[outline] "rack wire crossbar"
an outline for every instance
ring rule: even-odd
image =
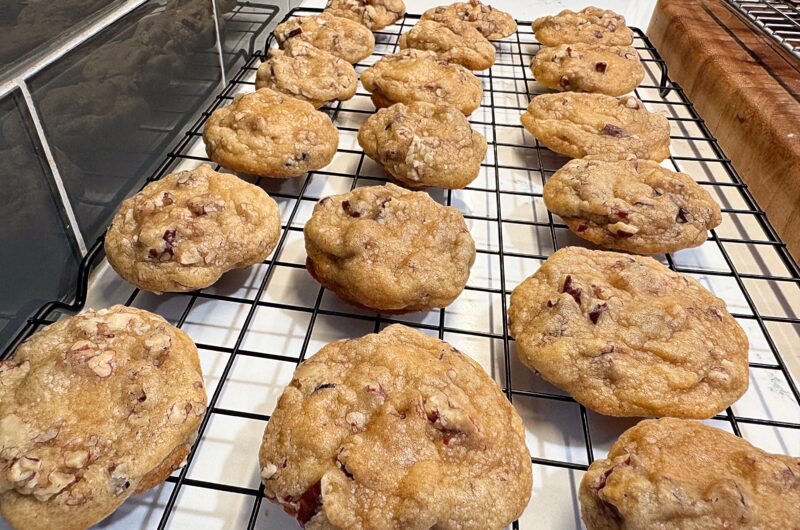
[[[477,340],[488,344],[493,353],[490,370],[508,398],[517,405],[541,400],[547,409],[561,403],[573,410],[583,454],[553,455],[532,446],[532,464],[582,473],[594,459],[599,426],[604,420],[556,389],[543,384],[519,384],[527,369],[514,362],[513,340],[507,332],[507,297],[520,278],[511,263],[525,262],[528,273],[560,247],[581,243],[542,206],[541,185],[568,160],[549,151],[524,131],[518,120],[532,96],[543,91],[530,74],[529,65],[538,47],[528,22],[520,22],[517,34],[497,44],[497,63],[489,71],[477,74],[484,83],[484,104],[469,120],[486,137],[490,149],[480,178],[463,191],[430,192],[438,201],[461,208],[474,231],[492,236],[478,242],[478,259],[488,261],[488,281],[470,281],[463,296],[492,300],[487,328],[466,323],[448,308],[419,317],[389,317],[361,312],[331,301],[316,283],[303,304],[266,295],[283,281],[278,273],[302,272],[304,260],[291,257],[292,241],[302,240],[303,216],[321,197],[319,182],[337,181],[346,189],[387,181],[357,146],[347,145],[372,110],[368,94],[360,89],[353,100],[324,107],[338,126],[342,139],[337,156],[351,158],[348,168],[331,167],[288,182],[256,179],[282,206],[282,234],[273,256],[263,263],[249,292],[222,292],[213,287],[199,292],[163,295],[159,307],[178,306],[170,320],[185,329],[194,325],[189,315],[208,301],[241,309],[232,341],[196,340],[199,350],[221,355],[223,361],[197,441],[183,468],[167,480],[172,487],[158,517],[158,529],[167,528],[174,519],[183,491],[188,487],[239,495],[252,499],[246,518],[248,530],[264,525],[263,488],[259,482],[244,485],[193,476],[199,448],[207,438],[209,423],[216,417],[236,418],[263,426],[269,419],[268,410],[246,410],[226,405],[222,395],[238,360],[253,359],[295,366],[315,351],[317,322],[334,318],[375,333],[390,323],[402,322],[443,339]],[[750,363],[751,371],[767,375],[782,385],[784,395],[800,410],[800,395],[784,360],[800,332],[800,319],[791,306],[800,291],[800,273],[793,259],[680,86],[669,80],[666,65],[643,31],[634,28],[635,44],[649,75],[635,93],[652,110],[666,113],[671,124],[673,145],[683,147],[667,160],[673,168],[706,177],[697,180],[723,203],[724,224],[712,232],[701,250],[712,262],[711,267],[702,259],[686,261],[682,253],[660,256],[664,263],[676,271],[728,285],[720,296],[733,305],[732,311],[764,351]],[[156,180],[183,165],[211,162],[197,148],[207,116],[239,93],[253,90],[255,72],[265,52],[256,52],[193,123],[148,182]],[[23,339],[60,316],[84,308],[89,273],[102,256],[102,236],[83,260],[74,303],[54,301],[42,307],[4,353],[5,359]],[[303,321],[295,347],[280,349],[251,344],[249,335],[261,311],[289,311]],[[800,414],[783,417],[768,407],[765,414],[737,411],[737,405],[712,419],[742,437],[742,429],[761,427],[775,429],[778,434],[800,430]],[[376,33],[376,53],[356,68],[361,71],[383,55],[396,52],[398,37],[420,17],[408,14],[396,25]],[[752,283],[767,283],[767,291],[780,300],[781,312],[764,305],[762,290]],[[143,307],[149,295],[134,289],[124,303]],[[535,248],[519,248],[517,228],[536,241]],[[317,14],[318,9],[296,8],[286,17]],[[535,436],[542,420],[526,427]],[[512,206],[522,200],[527,217]],[[469,196],[480,198],[467,206]],[[482,203],[484,210],[470,207]],[[358,334],[353,328],[343,332]]]
[[[800,4],[792,0],[726,0],[727,4],[746,19],[750,24],[754,25],[795,56],[800,59]]]

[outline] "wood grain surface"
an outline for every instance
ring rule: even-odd
[[[647,31],[649,36],[668,65],[670,77],[681,85],[747,185],[796,260],[800,260],[800,116],[800,61],[781,50],[766,36],[756,32],[720,0],[659,0]]]

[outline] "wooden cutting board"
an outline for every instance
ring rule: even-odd
[[[760,205],[767,213],[771,222],[787,245],[794,258],[800,262],[800,61],[779,48],[770,38],[755,31],[720,0],[660,0],[655,9],[648,31],[648,35],[668,65],[670,77],[681,85]]]

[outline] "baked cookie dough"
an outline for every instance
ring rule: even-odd
[[[197,350],[187,335],[158,316],[142,310],[117,305],[103,310],[86,312],[45,327],[19,346],[14,355],[0,363],[0,513],[11,526],[20,530],[83,530],[108,516],[131,495],[141,493],[163,482],[185,459],[196,436],[207,402]]]
[[[436,52],[411,49],[407,49],[395,54],[386,56],[361,73],[361,82],[365,89],[372,93],[372,100],[377,108],[383,108],[399,102],[408,104],[416,101],[452,105],[465,115],[469,115],[481,105],[483,90],[481,81],[471,72],[462,66],[437,59]]]
[[[223,273],[235,268],[245,268],[265,260],[275,247],[280,235],[280,214],[277,204],[262,188],[248,183],[233,175],[214,172],[207,164],[193,170],[174,173],[150,183],[140,192],[123,202],[116,214],[105,238],[105,250],[109,263],[122,278],[141,289],[158,292],[183,292],[205,288],[215,283]]]
[[[602,414],[613,416],[666,416],[692,418],[709,418],[735,402],[748,388],[748,339],[741,327],[727,311],[725,303],[704,288],[693,278],[673,272],[651,258],[569,247],[554,253],[536,273],[514,289],[508,314],[510,331],[516,340],[517,352],[522,362],[553,384],[571,394],[577,401]]]
[[[559,91],[568,91],[600,93],[612,96],[621,96],[634,90],[644,79],[645,72],[635,48],[623,46],[611,46],[583,44],[577,43],[542,48],[533,59],[531,66],[535,79],[547,87]]]
[[[647,111],[639,100],[632,96],[625,96],[619,99],[601,94],[567,92],[541,95],[534,97],[521,119],[523,126],[544,145],[553,151],[575,158],[590,156],[606,160],[647,159],[660,162],[669,156],[670,128],[668,120],[662,115]]]
[[[583,477],[579,494],[582,518],[588,530],[661,530],[778,529],[800,528],[800,458],[768,453],[727,432],[695,421],[664,418],[643,421],[623,433],[605,459],[595,461]]]
[[[358,80],[354,68],[347,62],[302,40],[290,39],[282,49],[270,49],[270,56],[258,69],[256,80],[256,89],[267,88],[310,103],[316,108],[320,108],[327,102],[336,100],[343,101],[351,99],[355,94]]]
[[[313,277],[345,302],[385,314],[395,314],[446,307],[455,300],[465,287],[476,253],[475,245],[462,215],[457,209],[437,204],[426,192],[413,192],[391,184],[383,186],[363,187],[346,194],[324,198],[315,206],[313,214],[304,227],[307,267]]]
[[[380,110],[366,121],[359,131],[358,140],[367,155],[382,165],[391,178],[411,188],[436,187],[451,189],[464,188],[477,177],[487,150],[487,143],[482,135],[472,129],[466,117],[451,105],[438,105],[422,102],[415,102],[408,105],[400,103]]]
[[[489,68],[495,63],[496,53],[494,46],[480,32],[467,22],[454,19],[441,23],[430,20],[421,20],[408,32],[399,37],[399,46],[401,50],[409,48],[432,51],[436,53],[439,59],[454,63],[459,64],[471,70],[484,70]]]
[[[509,14],[482,3],[477,0],[472,0],[468,2],[457,2],[450,5],[433,8],[424,12],[421,18],[423,20],[431,20],[442,23],[452,20],[459,20],[467,22],[480,32],[483,36],[490,40],[498,40],[509,36],[515,33],[517,29],[517,25],[513,17]]]
[[[587,159],[571,160],[547,180],[544,189],[544,200],[548,210],[560,216],[571,230],[580,237],[604,247],[638,253],[649,254],[671,252],[700,245],[707,240],[707,231],[719,225],[721,221],[720,207],[710,195],[688,175],[671,171],[652,161],[640,160],[610,162]]]
[[[562,44],[580,43],[619,46],[630,46],[633,42],[633,33],[626,25],[624,17],[609,10],[605,10],[595,7],[588,7],[577,13],[567,9],[562,11],[557,16],[547,16],[536,19],[532,25],[537,41],[547,46],[556,46]]]
[[[203,134],[207,154],[211,160],[230,170],[267,177],[284,178],[300,176],[310,171],[321,169],[330,163],[338,147],[338,131],[327,114],[317,111],[311,104],[266,88],[262,88],[253,93],[238,95],[230,105],[215,110],[206,122]]]
[[[330,343],[297,368],[266,428],[259,456],[266,497],[280,504],[306,528],[502,529],[520,516],[532,493],[531,463],[521,418],[479,364],[447,343],[402,325],[392,325],[378,334]]]
[[[277,26],[273,33],[280,47],[284,47],[287,42],[294,39],[301,40],[353,64],[357,63],[371,55],[375,46],[375,39],[371,31],[364,26],[351,20],[323,12],[319,15],[293,18]]]
[[[361,24],[373,31],[377,31],[393,24],[405,14],[405,5],[403,0],[329,0],[324,11],[332,15],[352,20]]]

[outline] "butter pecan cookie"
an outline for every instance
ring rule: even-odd
[[[570,91],[600,93],[612,96],[620,96],[632,91],[643,81],[645,72],[635,48],[620,46],[589,45],[577,43],[542,48],[533,59],[531,66],[535,79],[547,87],[561,91]]]
[[[651,258],[569,247],[554,253],[536,273],[514,289],[508,314],[510,331],[516,339],[517,353],[524,364],[589,408],[610,416],[668,416],[694,418],[708,418],[734,403],[748,388],[748,339],[741,327],[727,311],[725,303],[704,288],[695,279],[671,271]]]
[[[541,43],[547,46],[553,46],[576,43],[629,46],[633,43],[633,33],[626,25],[624,17],[609,10],[605,10],[595,7],[588,7],[577,13],[567,9],[562,11],[558,15],[538,18],[533,22],[532,26],[536,39]]]
[[[477,0],[472,0],[468,2],[457,2],[447,6],[442,6],[430,9],[424,12],[421,18],[423,20],[431,20],[442,23],[452,20],[459,20],[467,22],[480,32],[483,36],[490,40],[498,40],[510,36],[516,32],[517,26],[513,17],[507,13],[496,9]]]
[[[379,111],[368,119],[359,131],[358,140],[367,155],[381,164],[393,179],[411,188],[434,187],[456,189],[465,187],[477,177],[487,150],[487,143],[481,134],[471,129],[469,122],[457,109],[449,105],[437,105],[421,102],[415,102],[408,105],[399,103]]]
[[[707,238],[707,231],[719,225],[721,221],[720,207],[713,198],[688,175],[667,170],[653,161],[639,160],[609,162],[587,159],[571,161],[550,177],[544,187],[544,201],[550,211],[560,216],[574,233],[591,242],[609,248],[647,254],[670,252],[701,245]]]
[[[355,94],[358,80],[355,70],[349,63],[304,41],[292,39],[285,44],[283,50],[277,49],[270,50],[270,56],[258,69],[256,80],[256,89],[267,88],[310,103],[317,109],[327,102],[336,100],[343,101],[351,99]]]
[[[105,250],[109,263],[123,279],[144,290],[160,292],[179,292],[196,290],[210,286],[224,273],[235,268],[244,268],[263,261],[274,249],[280,234],[280,216],[277,204],[264,190],[233,175],[214,172],[207,164],[193,170],[174,173],[149,184],[140,192],[122,203],[105,238]]]
[[[639,100],[632,96],[625,96],[619,99],[601,94],[567,92],[541,95],[534,97],[521,119],[523,126],[544,145],[553,151],[575,158],[590,156],[606,160],[645,159],[661,161],[669,156],[670,128],[668,120],[662,115],[647,111]]]
[[[141,493],[163,482],[187,457],[206,409],[206,396],[196,347],[187,335],[158,316],[139,309],[116,306],[109,309],[87,312],[47,326],[23,343],[9,359],[0,363],[0,513],[13,528],[29,530],[49,529],[70,530],[84,529],[104,519],[133,494]]]
[[[605,459],[595,461],[583,477],[579,494],[582,518],[589,530],[659,530],[778,529],[800,529],[800,458],[778,454],[770,454],[727,432],[695,421],[665,418],[642,421],[622,434]]]
[[[430,20],[421,20],[408,32],[400,36],[399,41],[400,50],[410,48],[436,52],[439,59],[454,63],[459,64],[471,70],[484,70],[490,68],[495,62],[496,52],[494,47],[481,33],[468,23],[460,20],[451,20],[441,23]]]
[[[329,0],[324,11],[332,15],[352,20],[361,24],[373,31],[380,30],[393,24],[404,15],[406,9],[403,0]]]
[[[407,49],[395,54],[386,56],[361,73],[361,81],[365,89],[372,93],[372,100],[377,108],[383,108],[399,102],[408,104],[416,101],[452,105],[465,115],[469,115],[481,105],[483,89],[481,81],[471,72],[462,66],[437,59],[436,52],[411,49]]]
[[[234,171],[275,178],[295,177],[324,167],[330,163],[338,147],[338,131],[327,114],[317,111],[310,103],[278,93],[266,87],[251,93],[237,96],[230,105],[214,111],[205,124],[203,136],[209,158],[224,167]]]
[[[392,325],[378,334],[330,343],[297,368],[266,428],[259,456],[266,497],[280,504],[306,528],[329,529],[402,528],[406,529],[451,528],[498,530],[520,516],[530,498],[532,484],[531,463],[521,419],[493,381],[476,362],[447,343],[402,325]]]
[[[391,184],[380,186],[358,188],[349,193],[325,198],[316,205],[312,216],[304,228],[308,272],[326,288],[331,290],[345,302],[386,314],[396,314],[445,307],[454,301],[465,287],[476,253],[475,245],[461,213],[454,208],[439,205],[424,192],[413,192]]]
[[[323,12],[319,15],[293,18],[277,26],[274,33],[277,42],[280,47],[284,47],[287,42],[294,39],[301,40],[353,64],[357,63],[371,55],[375,46],[375,39],[371,31],[362,25],[351,20]]]

